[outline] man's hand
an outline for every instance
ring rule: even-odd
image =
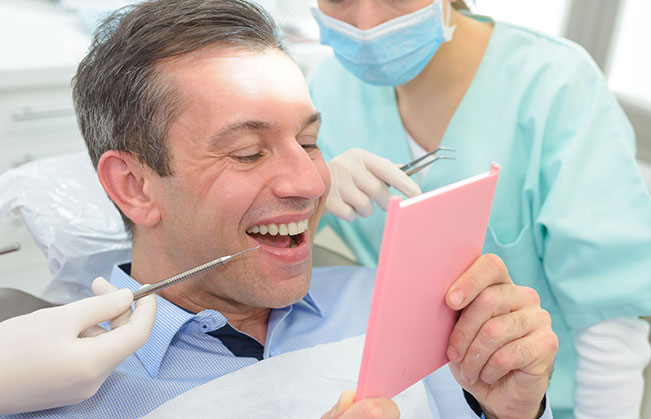
[[[396,419],[400,417],[400,413],[397,406],[392,400],[386,399],[365,399],[354,403],[355,392],[351,390],[346,390],[340,397],[339,401],[332,409],[322,416],[322,419]]]
[[[147,341],[156,316],[156,301],[153,295],[137,300],[135,310],[130,310],[134,294],[129,290],[118,290],[101,277],[93,282],[93,291],[98,295],[62,306],[40,310],[26,315],[12,318],[0,323],[0,336],[3,345],[0,355],[0,414],[30,411],[78,403],[94,395],[107,377],[122,361],[139,348]],[[97,325],[110,319],[111,331]]]
[[[331,176],[331,185],[329,194],[326,201],[326,210],[339,218],[349,221],[354,221],[358,214],[364,217],[370,217],[374,210],[374,200],[380,208],[386,211],[391,193],[388,186],[396,188],[408,197],[419,195],[421,191],[418,185],[393,163],[387,159],[361,149],[353,149],[346,151],[328,162],[328,166]]]
[[[459,384],[476,398],[488,418],[516,418],[520,419],[537,418],[542,400],[546,392],[559,342],[551,328],[551,319],[549,314],[541,308],[538,295],[534,289],[514,285],[502,260],[494,255],[482,255],[473,264],[450,288],[446,296],[446,305],[455,310],[462,310],[460,317],[450,337],[448,352],[450,370]]]

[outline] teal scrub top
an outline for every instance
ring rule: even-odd
[[[424,192],[488,171],[492,160],[502,164],[483,251],[502,257],[515,283],[537,289],[544,308],[550,313],[560,346],[549,391],[555,417],[572,417],[577,356],[573,343],[574,331],[608,319],[651,314],[651,201],[636,164],[634,132],[596,65],[582,48],[568,41],[497,21],[486,51],[474,79],[447,128],[441,145],[455,148],[457,159],[435,162],[420,185]],[[401,164],[411,160],[410,150],[398,110],[394,88],[367,85],[348,73],[334,58],[323,63],[308,80],[313,101],[323,120],[318,143],[327,161],[350,148],[362,148]],[[371,217],[348,222],[327,214],[322,222],[335,230],[365,266],[376,266],[386,213],[377,208]]]

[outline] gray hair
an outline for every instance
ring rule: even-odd
[[[183,55],[211,45],[219,45],[261,52],[271,47],[286,51],[278,28],[265,10],[247,0],[151,0],[118,10],[105,19],[95,32],[89,51],[81,62],[73,79],[73,98],[79,126],[94,167],[105,152],[115,150],[131,153],[161,176],[171,176],[170,157],[166,142],[168,128],[182,109],[181,96],[172,83],[166,82],[157,70],[156,64],[165,59]],[[126,226],[130,230],[134,224],[120,211]]]

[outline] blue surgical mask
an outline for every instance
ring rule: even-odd
[[[361,30],[347,23],[323,14],[319,9],[313,8],[312,13],[320,28],[321,43],[332,47],[337,58],[346,69],[365,82],[376,85],[401,85],[415,78],[427,65],[443,42],[450,41],[455,27],[449,27],[449,15],[444,21],[442,0],[435,0],[432,4],[414,12],[393,19],[367,30]]]

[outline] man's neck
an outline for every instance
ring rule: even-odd
[[[266,336],[271,309],[263,307],[253,307],[222,299],[210,295],[193,287],[171,287],[157,293],[162,297],[182,308],[191,312],[196,313],[208,309],[218,311],[222,314],[233,328],[254,338],[261,344],[265,344]]]
[[[266,337],[269,316],[271,311],[269,308],[248,306],[212,293],[198,282],[202,278],[196,277],[161,290],[157,294],[161,297],[184,309],[193,313],[198,313],[207,309],[218,311],[223,315],[231,326],[241,332],[249,335],[264,345]],[[132,262],[130,276],[142,284],[154,283],[180,273],[180,270],[160,261],[169,260],[163,251],[157,252],[154,243],[147,245],[138,242],[134,239],[132,254]]]

